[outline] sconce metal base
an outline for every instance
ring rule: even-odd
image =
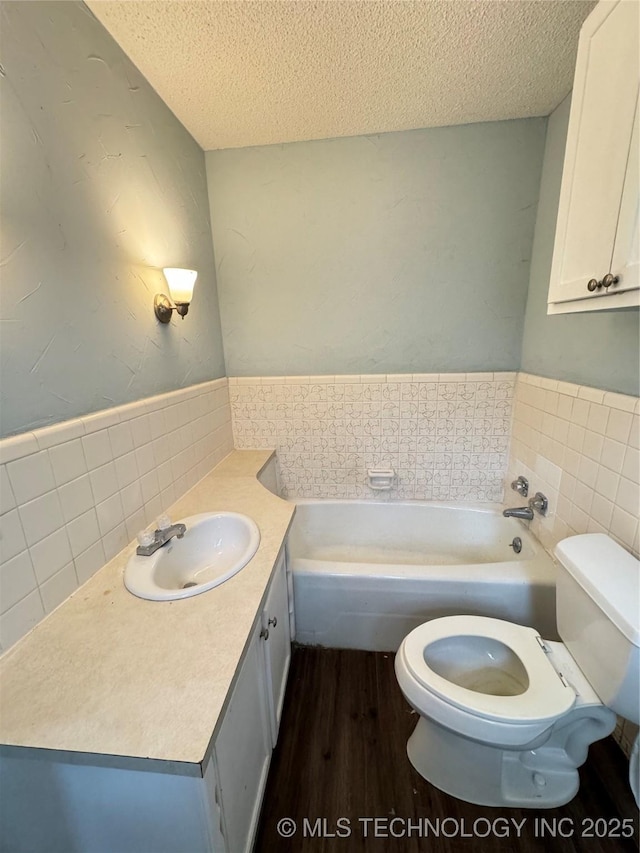
[[[170,322],[172,315],[173,307],[170,301],[166,295],[159,293],[154,297],[154,311],[157,318],[161,323],[166,324]]]
[[[154,311],[157,318],[160,322],[166,324],[170,322],[174,310],[183,318],[188,312],[190,303],[181,302],[173,304],[166,295],[159,293],[154,297]]]

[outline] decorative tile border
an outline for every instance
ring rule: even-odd
[[[515,373],[463,373],[342,376],[248,377],[228,379],[236,448],[277,448],[283,496],[294,498],[421,499],[476,501],[501,501],[507,460]],[[367,469],[392,468],[397,474],[394,487],[388,492],[373,491],[367,484]]]
[[[123,548],[145,527],[214,467],[233,447],[227,379],[223,378],[96,413],[0,441],[0,648],[7,649]]]

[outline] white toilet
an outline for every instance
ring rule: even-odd
[[[444,617],[422,624],[406,636],[395,658],[395,671],[404,696],[421,717],[406,746],[409,759],[420,775],[448,794],[478,805],[547,808],[563,805],[572,799],[579,789],[578,767],[586,760],[589,744],[610,734],[616,725],[616,713],[636,723],[640,722],[640,562],[604,534],[584,534],[565,539],[555,548],[558,566],[556,613],[561,643],[543,640],[535,629],[492,618],[469,616]]]

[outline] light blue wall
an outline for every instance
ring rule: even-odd
[[[227,370],[229,375],[366,373],[513,370],[519,366],[530,257],[547,120],[531,119],[242,149],[207,152],[207,169]]]
[[[0,345],[0,435],[18,432],[157,393],[224,375],[224,370],[203,152],[99,23],[80,2],[11,2],[2,4],[2,163],[2,270]],[[162,266],[188,266],[200,271],[190,316],[160,327],[153,314],[153,294],[166,287],[161,271]]]
[[[639,393],[640,359],[639,344],[640,318],[639,309],[547,316],[547,298],[570,105],[569,96],[554,112],[549,119],[531,267],[531,276],[525,321],[521,363],[523,371],[634,395]]]

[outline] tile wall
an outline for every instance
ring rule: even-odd
[[[637,556],[639,551],[640,486],[640,407],[638,398],[521,373],[516,381],[511,448],[505,491],[505,503],[517,506],[525,501],[510,489],[510,483],[520,473],[530,480],[530,495],[539,490],[549,497],[549,512],[545,518],[537,517],[531,524],[532,530],[550,551],[561,538],[585,532],[605,532]],[[639,730],[637,725],[619,718],[614,737],[628,756]]]
[[[235,447],[240,448],[277,448],[283,496],[290,498],[425,499],[473,501],[502,501],[504,475],[507,467],[512,399],[516,373],[450,373],[446,374],[264,377],[229,378]],[[373,491],[367,484],[367,471],[372,468],[391,468],[397,473],[394,485],[390,492]]]
[[[549,551],[561,539],[577,533],[606,532],[637,556],[640,549],[638,524],[640,513],[640,407],[638,398],[520,373],[516,384],[511,447],[504,500],[510,505],[518,505],[523,500],[508,487],[519,473],[530,479],[530,493],[540,490],[549,498],[549,512],[545,518],[536,517],[530,527]]]
[[[233,447],[227,380],[223,378],[114,408],[0,441],[0,648],[7,649],[132,540],[145,527],[214,467]]]

